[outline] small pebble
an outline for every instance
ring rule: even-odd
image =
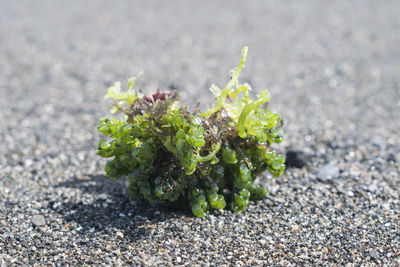
[[[124,238],[124,234],[121,232],[117,232],[116,234],[119,238],[123,239],[121,238]]]
[[[43,226],[47,223],[46,222],[45,218],[41,215],[34,215],[31,220],[33,225],[37,227]]]
[[[315,171],[315,174],[317,178],[321,181],[326,182],[338,177],[339,175],[339,168],[335,164],[331,163],[328,164],[323,166]]]
[[[375,259],[379,259],[380,257],[380,255],[378,251],[374,250],[370,252],[370,256]]]

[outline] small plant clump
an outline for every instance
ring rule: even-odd
[[[129,195],[136,199],[142,198],[157,204],[179,203],[182,207],[189,206],[196,217],[204,217],[213,209],[224,209],[228,203],[232,211],[239,212],[245,210],[251,200],[261,199],[268,195],[266,189],[254,183],[256,176],[267,170],[275,177],[282,175],[285,167],[285,158],[274,151],[269,145],[283,141],[281,130],[282,120],[279,114],[267,108],[266,105],[270,99],[270,94],[266,89],[255,99],[250,98],[251,87],[246,83],[239,84],[238,78],[246,60],[247,46],[242,51],[242,59],[227,85],[222,90],[212,84],[211,89],[217,102],[212,108],[202,113],[197,108],[192,112],[180,104],[177,92],[157,92],[148,96],[142,95],[134,90],[136,78],[129,79],[127,90],[121,92],[121,83],[117,82],[109,88],[106,97],[114,100],[112,113],[124,113],[124,119],[112,118],[102,118],[97,129],[109,139],[99,141],[97,154],[110,159],[105,166],[106,175],[114,179],[129,176]]]

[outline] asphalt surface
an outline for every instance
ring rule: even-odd
[[[43,265],[219,265],[297,265],[400,266],[400,72],[400,1],[358,1],[195,1],[75,1],[0,1],[0,266]],[[204,219],[196,219],[189,213],[152,207],[145,203],[132,201],[126,196],[124,180],[116,182],[104,177],[104,160],[94,153],[100,136],[96,130],[98,120],[108,114],[110,103],[103,99],[107,87],[117,80],[123,81],[143,70],[137,86],[146,93],[159,89],[177,89],[190,106],[201,100],[202,108],[213,102],[208,89],[212,83],[223,86],[228,79],[229,70],[239,63],[241,47],[249,46],[249,56],[241,80],[250,83],[255,94],[266,88],[272,93],[271,106],[285,118],[286,141],[275,148],[284,153],[291,151],[292,165],[280,179],[267,174],[259,179],[271,192],[267,199],[252,204],[240,215],[229,211],[215,213]]]

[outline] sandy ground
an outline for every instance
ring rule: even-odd
[[[274,265],[278,266],[299,265],[400,266],[400,121],[400,1],[351,1],[239,1],[75,1],[1,1],[0,36],[0,266],[42,265],[214,265]],[[107,87],[117,80],[125,80],[143,70],[138,86],[147,93],[156,89],[177,89],[189,105],[202,101],[202,108],[212,103],[208,88],[213,83],[222,86],[227,82],[229,70],[239,62],[241,47],[249,45],[249,56],[241,79],[251,84],[255,94],[268,87],[272,95],[271,106],[285,118],[286,141],[276,148],[284,154],[291,150],[305,166],[288,168],[283,176],[276,179],[267,174],[259,180],[269,188],[270,196],[263,201],[251,204],[247,211],[237,215],[230,212],[215,213],[204,219],[195,219],[191,214],[157,208],[127,199],[124,181],[114,182],[103,175],[104,160],[94,153],[100,136],[96,130],[98,120],[108,114],[110,103],[103,99]]]

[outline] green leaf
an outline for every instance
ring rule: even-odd
[[[236,154],[236,151],[228,147],[224,147],[222,151],[222,157],[225,163],[230,164],[236,164],[238,162]]]

